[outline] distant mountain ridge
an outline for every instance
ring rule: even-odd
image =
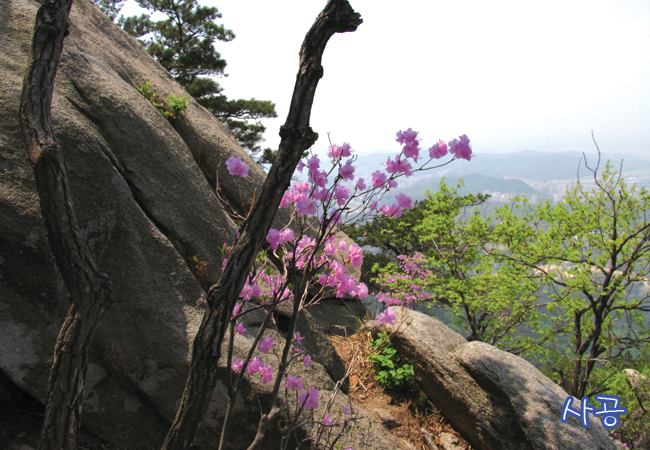
[[[552,191],[562,190],[566,184],[577,181],[579,166],[581,179],[592,179],[584,165],[583,154],[579,152],[565,152],[557,153],[523,150],[515,153],[483,153],[477,152],[471,161],[460,160],[446,166],[415,174],[409,178],[402,177],[399,181],[399,191],[406,193],[416,199],[423,199],[425,190],[435,191],[439,181],[443,176],[447,178],[447,184],[454,185],[461,177],[465,183],[465,187],[461,189],[461,193],[481,193],[486,192],[518,195],[535,196],[538,201],[554,199]],[[600,169],[609,158],[617,171],[623,158],[623,177],[627,180],[650,188],[650,160],[630,155],[617,155],[609,153],[601,155]],[[369,180],[373,171],[383,167],[388,157],[394,158],[395,153],[378,153],[359,155],[355,164],[357,168],[357,175]],[[591,153],[585,156],[590,167],[595,167],[597,162],[597,154]],[[388,201],[398,192],[391,192],[384,199]]]

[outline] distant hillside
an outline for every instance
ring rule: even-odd
[[[491,193],[512,194],[512,196],[525,195],[529,198],[536,196],[537,201],[552,200],[552,196],[541,192],[522,181],[517,179],[508,179],[483,175],[478,173],[470,173],[461,177],[455,176],[445,177],[447,186],[455,186],[461,178],[465,184],[459,191],[462,194],[475,193],[473,194],[486,193]],[[385,197],[387,201],[392,199],[398,192],[402,192],[417,200],[424,199],[427,190],[435,193],[441,177],[430,177],[418,180],[405,186],[401,183],[398,191],[390,192]],[[493,201],[501,201],[508,200],[502,197],[494,197]]]
[[[504,194],[525,195],[530,198],[535,194],[538,201],[553,199],[552,195],[547,192],[542,192],[529,184],[558,182],[565,180],[566,184],[576,180],[579,165],[581,177],[589,178],[583,162],[581,163],[582,154],[578,152],[550,153],[525,150],[519,152],[498,154],[494,153],[477,153],[471,161],[460,160],[446,166],[419,173],[409,178],[399,178],[399,189],[417,199],[423,198],[426,190],[435,190],[441,177],[446,176],[449,185],[454,184],[462,177],[466,184],[461,193],[499,192]],[[634,182],[650,188],[650,160],[624,155],[604,154],[601,158],[601,168],[609,158],[617,169],[624,158],[623,172],[624,178],[630,183]],[[376,153],[359,156],[355,164],[357,168],[357,175],[369,180],[375,170],[382,168],[388,157],[395,157],[390,153]],[[597,158],[596,154],[587,154],[587,160],[592,168],[596,165]],[[385,200],[390,200],[396,193],[391,191]],[[558,189],[563,192],[564,186]],[[502,199],[494,198],[496,202]]]
[[[471,161],[458,161],[444,167],[416,175],[415,178],[432,175],[437,176],[463,176],[473,172],[497,178],[512,178],[542,182],[558,180],[575,180],[582,155],[578,152],[551,153],[528,150],[511,153],[483,153],[477,152]],[[602,166],[609,158],[617,168],[624,158],[624,176],[634,175],[645,173],[650,179],[650,160],[644,159],[638,157],[612,154],[602,154]],[[385,162],[388,157],[394,157],[393,153],[375,153],[359,156],[356,165],[361,176],[368,176]],[[597,156],[593,154],[587,154],[588,161],[591,166],[595,166]],[[580,173],[586,176],[586,171],[582,164]]]

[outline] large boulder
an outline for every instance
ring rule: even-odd
[[[589,428],[585,429],[573,418],[566,423],[561,422],[560,417],[566,393],[525,360],[481,342],[467,342],[464,338],[435,319],[422,313],[402,308],[393,308],[397,311],[394,325],[382,325],[374,321],[366,324],[366,329],[374,333],[384,330],[390,333],[391,342],[405,360],[413,364],[421,389],[447,419],[477,450],[557,450],[566,448],[579,449],[615,450],[616,446],[598,420],[592,418]]]
[[[138,43],[113,23],[89,0],[75,0],[72,7],[70,32],[65,42],[55,83],[52,107],[54,131],[65,152],[78,222],[96,262],[111,279],[115,304],[107,311],[99,328],[89,364],[82,422],[89,429],[118,447],[147,448],[161,442],[178,406],[186,378],[191,344],[204,313],[206,290],[220,278],[221,246],[235,239],[236,224],[222,210],[220,198],[225,198],[241,212],[246,211],[266,176],[215,117],[189,97],[186,112],[175,120],[168,120],[136,90],[148,81],[160,99],[168,93],[181,98],[187,94]],[[57,333],[68,306],[67,295],[45,235],[32,169],[27,158],[18,116],[19,101],[38,2],[31,0],[0,0],[0,106],[0,330],[0,370],[23,390],[44,401],[47,377]],[[248,178],[234,181],[225,168],[225,160],[234,154],[251,166]],[[319,338],[325,356],[313,355],[340,376],[342,366]],[[216,389],[211,411],[223,411],[223,387]],[[216,435],[206,424],[202,439],[209,441]],[[278,215],[279,224],[286,223],[287,216]]]

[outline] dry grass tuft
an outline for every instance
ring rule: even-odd
[[[433,439],[434,443],[440,446],[438,436],[444,432],[450,433],[456,436],[460,447],[468,450],[472,450],[469,445],[445,420],[439,411],[417,390],[394,392],[386,390],[375,381],[372,364],[367,358],[374,350],[371,345],[371,335],[367,332],[361,332],[347,338],[336,336],[329,337],[344,363],[347,370],[352,365],[350,372],[349,393],[350,398],[369,413],[374,415],[393,434],[404,442],[404,448],[423,450],[431,450],[425,441],[425,434],[429,434]]]

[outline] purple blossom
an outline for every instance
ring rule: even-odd
[[[296,202],[296,211],[299,216],[306,215],[315,215],[317,211],[317,205],[315,201],[311,199],[306,199]]]
[[[239,157],[231,156],[226,162],[227,169],[231,176],[247,177],[249,169],[248,165],[243,162]]]
[[[259,342],[258,346],[258,350],[262,353],[269,353],[269,351],[273,349],[274,343],[274,341],[272,337],[268,335],[267,335]]]
[[[385,183],[385,182],[387,178],[386,174],[378,170],[379,171],[375,171],[372,175],[372,180],[373,188],[379,187],[380,186]]]
[[[416,162],[417,162],[419,155],[419,145],[417,141],[413,141],[408,143],[403,147],[403,152],[405,157],[407,158],[411,158]]]
[[[261,372],[261,380],[262,384],[266,384],[267,383],[273,379],[273,374],[272,369],[270,364],[266,364],[268,365],[265,365]]]
[[[334,191],[334,195],[337,200],[338,207],[339,206],[343,206],[346,202],[348,199],[350,195],[350,190],[348,187],[338,184],[335,187]]]
[[[396,141],[401,144],[406,144],[415,141],[417,136],[418,132],[413,131],[411,128],[407,128],[409,129],[403,132],[401,130],[397,132],[396,137],[397,135],[397,137]]]
[[[379,324],[387,324],[394,325],[395,317],[395,312],[392,307],[389,307],[383,312],[377,315],[376,319]]]
[[[277,250],[279,245],[283,243],[281,232],[275,229],[271,228],[268,233],[266,238],[267,242],[271,245],[269,245],[272,250]]]
[[[246,370],[250,375],[253,375],[263,370],[265,365],[264,364],[257,356],[250,360]]]
[[[350,260],[351,265],[355,267],[361,267],[363,260],[363,256],[361,247],[357,243],[353,243],[350,247],[348,251],[348,256]]]
[[[470,144],[469,139],[465,133],[464,135],[460,136],[460,140],[456,139],[452,140],[449,144],[449,152],[453,154],[458,158],[462,159],[471,160],[472,152]]]
[[[328,152],[328,157],[334,159],[338,159],[343,157],[347,157],[351,155],[350,149],[352,149],[348,143],[345,143],[341,146],[333,145],[329,147]]]
[[[347,163],[339,168],[339,173],[344,181],[349,181],[353,179],[354,178],[353,173],[354,175],[355,168],[350,164],[352,164],[352,160],[351,159],[345,162]]]
[[[448,150],[447,149],[447,145],[444,141],[440,140],[439,140],[437,144],[436,144],[430,148],[429,149],[429,154],[430,158],[437,159],[439,159],[443,157],[447,154]]]
[[[409,209],[413,207],[413,201],[408,195],[401,193],[396,194],[396,199],[397,203],[401,208],[405,209]]]
[[[232,359],[231,365],[231,369],[236,372],[241,372],[242,369],[245,362],[245,360],[238,360],[238,358],[234,357]]]
[[[292,375],[288,375],[285,380],[285,383],[286,389],[293,389],[302,390],[302,379],[294,376]]]
[[[310,409],[318,409],[319,391],[313,387],[310,387],[308,391],[302,392],[299,397],[299,403],[305,407],[303,408]]]

